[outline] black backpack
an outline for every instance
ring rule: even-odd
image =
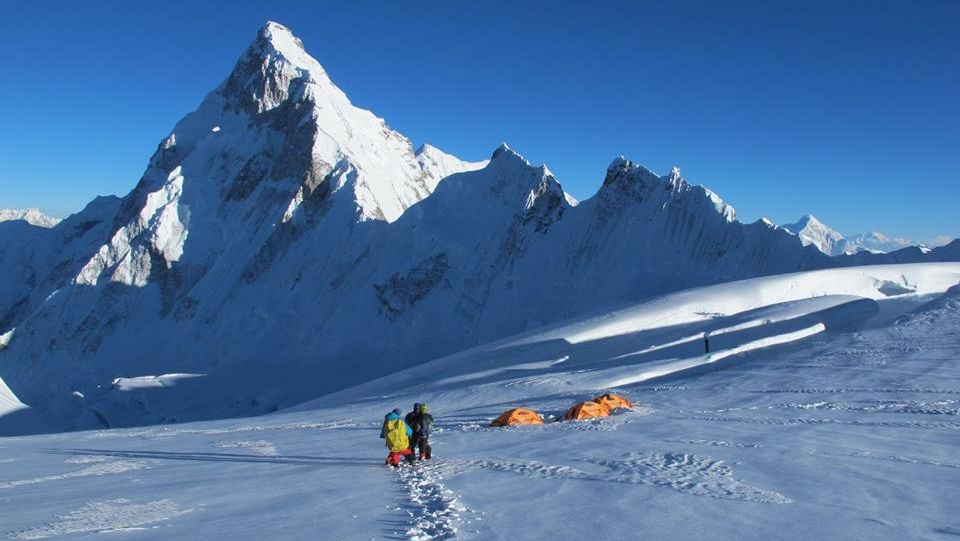
[[[411,412],[405,416],[405,421],[414,433],[420,432],[421,428],[421,415],[415,412]]]

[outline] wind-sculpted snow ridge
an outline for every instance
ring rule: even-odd
[[[576,205],[546,165],[534,165],[503,143],[486,162],[466,162],[426,144],[415,153],[411,142],[369,111],[355,107],[289,29],[272,22],[263,27],[225,80],[162,140],[135,188],[123,198],[100,198],[49,230],[11,221],[0,225],[0,379],[54,431],[168,423],[268,413],[432,359],[531,329],[673,291],[731,280],[848,264],[800,244],[796,237],[767,223],[741,224],[730,206],[706,188],[688,183],[676,168],[662,177],[622,157],[612,161],[598,194]],[[894,276],[885,290],[893,297],[910,289]],[[169,386],[172,374],[204,374]],[[0,421],[0,434],[17,433],[9,425]]]

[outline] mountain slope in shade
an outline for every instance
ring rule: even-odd
[[[686,182],[677,168],[661,176],[622,157],[612,161],[597,195],[576,205],[546,166],[535,166],[503,144],[483,163],[467,163],[427,145],[415,153],[409,141],[371,113],[354,107],[287,28],[267,23],[224,82],[159,145],[138,185],[125,198],[102,198],[50,230],[41,244],[33,229],[0,252],[0,324],[9,345],[0,354],[0,376],[17,396],[58,430],[182,421],[269,412],[459,350],[531,328],[673,290],[762,275],[842,265],[768,222],[739,223],[731,207],[708,189]],[[111,385],[116,381],[151,382],[145,386]],[[22,269],[22,274],[7,280],[7,269]]]

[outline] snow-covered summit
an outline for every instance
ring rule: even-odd
[[[804,246],[813,245],[822,252],[830,256],[853,255],[862,253],[880,255],[916,247],[921,253],[929,253],[932,249],[949,243],[949,238],[941,238],[938,242],[930,244],[911,240],[901,237],[890,237],[879,232],[855,235],[848,238],[828,226],[812,215],[805,215],[797,223],[783,225],[782,228],[792,234],[797,236]]]
[[[813,215],[805,215],[797,223],[784,225],[783,228],[796,235],[804,246],[813,245],[825,254],[833,256],[849,253],[847,243],[841,234],[824,224]]]
[[[22,220],[34,226],[49,228],[53,227],[61,221],[60,219],[51,217],[44,214],[37,208],[29,208],[27,209],[0,209],[0,222],[18,220]]]
[[[913,246],[921,246],[922,243],[901,237],[890,237],[880,232],[875,232],[856,234],[847,240],[846,253],[853,253],[867,251],[873,253],[887,253]]]
[[[295,36],[288,28],[279,23],[272,21],[267,21],[264,27],[262,27],[258,34],[258,43],[268,43],[277,51],[287,54],[305,54],[305,49],[301,40]]]
[[[238,175],[223,189],[230,198],[244,199],[254,193],[265,179],[272,178],[272,190],[288,196],[283,212],[292,211],[310,197],[323,198],[333,194],[355,208],[360,219],[396,220],[404,210],[430,193],[436,184],[438,171],[420,164],[408,139],[389,128],[383,120],[367,110],[354,106],[343,91],[333,83],[320,63],[306,52],[301,41],[282,25],[270,21],[265,25],[224,82],[190,115],[180,122],[158,151],[163,177],[167,175],[200,145],[204,157],[222,149],[230,155],[219,168],[228,168],[233,163],[244,163],[242,174],[227,170],[228,176]],[[447,168],[453,170],[463,167],[454,159],[443,159]]]
[[[280,223],[302,228],[317,224],[321,216],[332,213],[353,216],[349,219],[395,221],[407,208],[429,195],[444,176],[484,165],[463,162],[430,146],[417,156],[409,140],[393,130],[371,112],[354,106],[315,59],[306,53],[301,42],[284,26],[271,22],[261,29],[226,80],[202,102],[198,109],[181,120],[157,150],[138,186],[126,199],[118,231],[80,273],[79,283],[96,284],[106,272],[112,281],[143,285],[159,266],[169,268],[183,256],[202,266],[231,249],[223,240],[242,232],[254,246],[285,233],[272,228]],[[200,234],[190,224],[204,223]],[[193,249],[184,256],[189,241]]]
[[[643,166],[635,163],[621,155],[612,161],[608,168],[600,193],[604,197],[627,198],[639,202],[653,199],[665,203],[684,200],[697,205],[703,205],[705,211],[718,213],[727,223],[737,220],[734,208],[726,203],[716,194],[704,186],[690,184],[681,176],[679,167],[675,167],[666,175],[660,176]]]

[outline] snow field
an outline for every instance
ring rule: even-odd
[[[782,302],[726,315],[711,314],[689,323],[606,335],[587,341],[537,340],[530,334],[428,363],[286,411],[259,418],[0,439],[0,495],[5,511],[0,517],[0,532],[10,538],[86,539],[110,531],[134,539],[211,538],[260,539],[554,539],[664,537],[687,538],[937,538],[959,529],[951,505],[960,495],[960,463],[956,459],[960,403],[960,297],[956,288],[943,296],[910,294],[887,300],[838,295]],[[491,419],[511,406],[526,405],[556,420],[570,404],[596,395],[595,385],[671,360],[703,358],[701,336],[713,331],[716,351],[725,351],[821,323],[826,330],[788,343],[743,349],[723,360],[618,389],[639,406],[601,419],[506,428],[487,428]],[[427,402],[437,419],[434,460],[393,471],[383,465],[386,450],[377,436],[383,414],[394,407],[408,408],[415,401]],[[908,269],[899,269],[918,290],[934,289]],[[563,328],[540,331],[543,336],[563,336]],[[638,308],[631,317],[651,317]]]

